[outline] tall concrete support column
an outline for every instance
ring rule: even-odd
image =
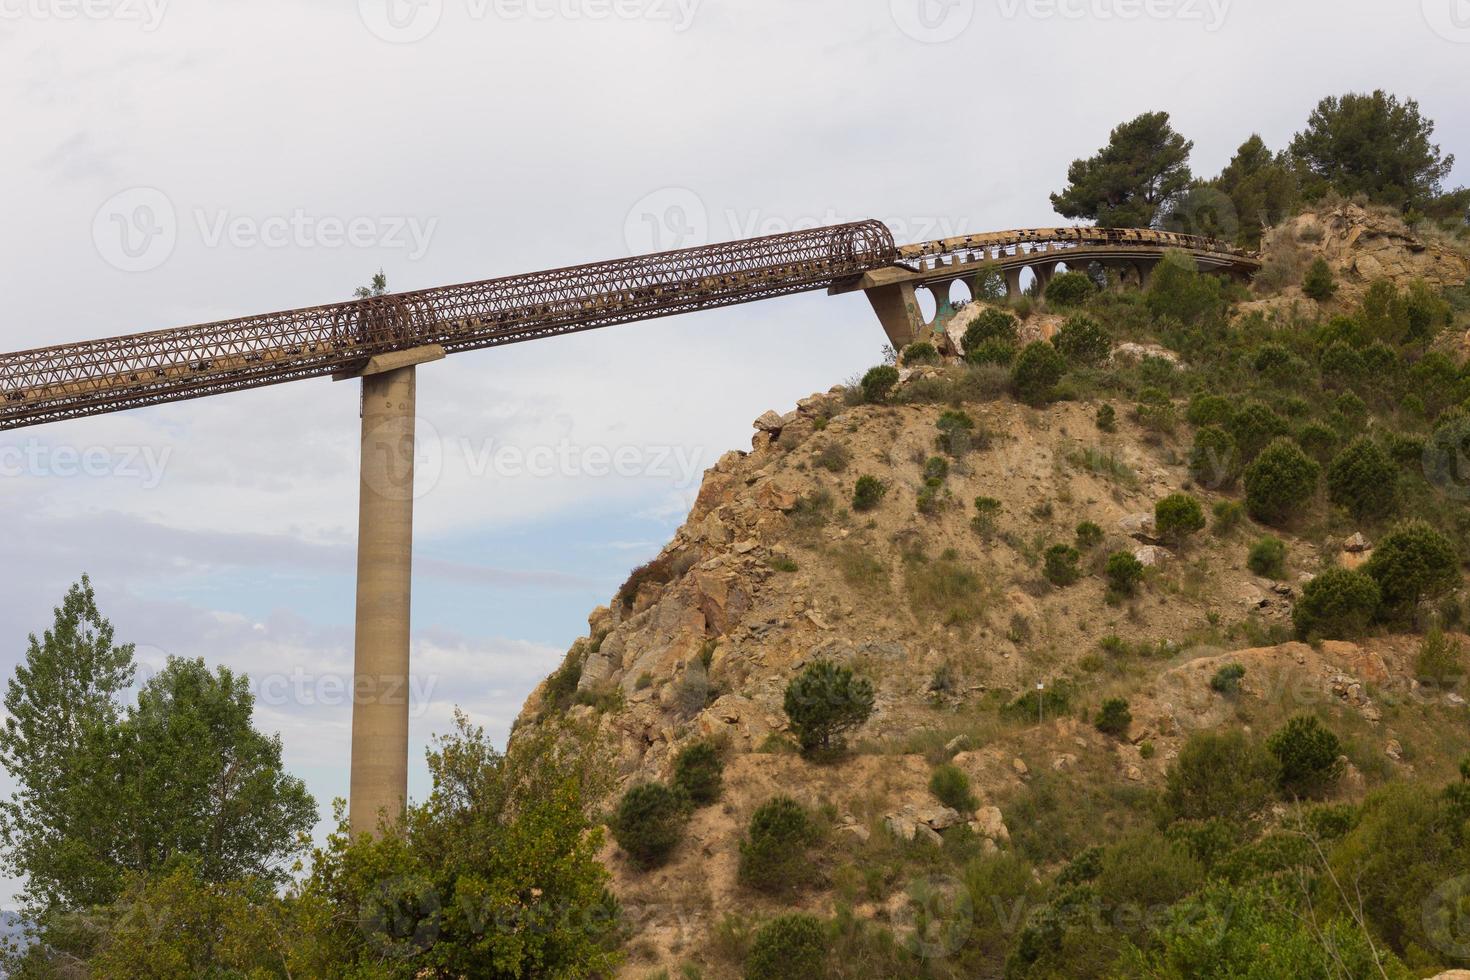
[[[409,702],[409,645],[414,487],[416,368],[412,365],[362,377],[362,421],[356,619],[349,813],[352,834],[375,834],[381,820],[395,823],[403,813],[407,789]]]
[[[1059,263],[1054,261],[1041,263],[1033,267],[1037,282],[1038,294],[1044,296],[1046,288],[1055,274]]]
[[[1134,264],[1138,275],[1140,289],[1147,289],[1150,285],[1153,273],[1158,263],[1158,260],[1139,260]]]
[[[925,326],[912,282],[865,289],[866,295],[887,335],[891,346],[898,351],[915,342],[921,335]]]

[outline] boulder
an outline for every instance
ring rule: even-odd
[[[977,835],[1001,843],[1010,841],[1010,834],[999,808],[994,806],[984,806],[977,811],[971,825]]]

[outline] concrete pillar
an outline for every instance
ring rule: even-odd
[[[1055,274],[1059,262],[1042,262],[1033,268],[1037,281],[1038,294],[1044,296],[1046,288]]]
[[[922,333],[925,325],[922,319],[913,283],[900,283],[865,290],[866,295],[887,335],[891,346],[898,351],[916,341]]]
[[[406,799],[408,762],[410,605],[415,446],[416,367],[408,366],[362,377],[362,422],[356,618],[349,814],[352,834],[376,833],[382,818],[393,824],[401,817]]]
[[[1016,299],[1022,296],[1021,277],[1022,271],[1022,267],[1015,267],[1004,270],[1007,299]]]
[[[941,328],[944,322],[951,318],[955,313],[951,301],[952,280],[932,281],[925,283],[935,303],[935,313],[932,325],[937,330]]]

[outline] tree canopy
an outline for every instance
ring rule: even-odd
[[[1174,130],[1167,112],[1148,112],[1118,126],[1111,133],[1109,143],[1091,158],[1075,160],[1068,169],[1068,187],[1050,197],[1056,212],[1066,217],[1093,220],[1102,227],[1147,227],[1153,225],[1164,207],[1191,184],[1188,160],[1194,145]]]

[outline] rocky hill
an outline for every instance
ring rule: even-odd
[[[753,924],[794,908],[881,927],[901,944],[917,935],[914,881],[961,874],[947,858],[957,833],[974,853],[1023,855],[1033,883],[1049,881],[1086,849],[1151,824],[1168,774],[1193,732],[1233,729],[1263,736],[1305,710],[1327,720],[1343,744],[1343,770],[1327,798],[1358,801],[1370,787],[1401,778],[1450,779],[1465,741],[1466,703],[1456,690],[1425,688],[1415,676],[1422,637],[1381,628],[1359,642],[1296,642],[1291,611],[1305,584],[1330,567],[1361,568],[1388,523],[1353,520],[1319,498],[1314,517],[1269,528],[1244,516],[1238,486],[1202,487],[1189,468],[1194,432],[1182,379],[1165,407],[1144,408],[1136,387],[1098,379],[1189,375],[1190,364],[1140,331],[1115,331],[1108,360],[1076,374],[1087,387],[1035,408],[1011,398],[1008,370],[951,359],[904,368],[898,386],[876,405],[854,387],[837,388],[756,420],[751,451],[727,453],[706,475],[692,512],[667,547],[589,618],[589,633],[528,701],[517,729],[563,718],[594,728],[616,762],[616,791],[670,778],[679,750],[706,740],[724,753],[723,792],[716,804],[695,810],[669,858],[650,871],[609,842],[603,854],[632,930],[626,974],[735,976]],[[808,759],[798,753],[783,702],[789,682],[815,661],[847,666],[874,686],[874,710],[838,758]],[[756,807],[779,794],[796,799],[822,827],[806,886],[775,895],[748,888],[737,875],[742,843]],[[1165,537],[1155,525],[1155,504],[1178,492],[1192,496],[1212,518],[1199,533]],[[1115,553],[1131,554],[1145,568],[1142,586],[1130,597],[1111,587],[1105,566]],[[956,809],[930,791],[937,765],[962,771],[972,798]],[[1251,548],[1269,534],[1284,545],[1284,562],[1264,575],[1251,570]],[[1094,723],[1110,698],[1128,703],[1125,728],[1105,733]],[[859,478],[874,477],[886,490],[872,507],[853,498]],[[1056,574],[1048,554],[1059,545],[1074,548],[1075,575]],[[1367,259],[1392,264],[1375,245],[1339,266],[1368,276]],[[1407,244],[1394,252],[1416,277],[1424,271]],[[1223,668],[1240,669],[1238,687],[1218,682]],[[1101,406],[1111,407],[1117,423],[1099,425]]]

